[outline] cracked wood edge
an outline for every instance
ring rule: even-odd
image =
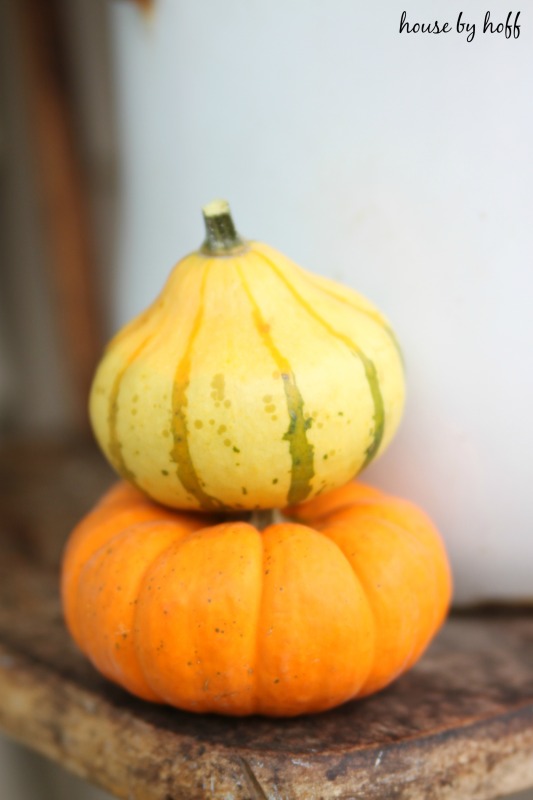
[[[344,754],[308,753],[295,757],[288,753],[253,753],[241,748],[226,748],[161,730],[58,675],[46,667],[6,646],[0,646],[0,723],[8,734],[118,797],[133,800],[304,800],[363,798],[395,800],[486,800],[533,785],[533,706],[527,705],[506,715],[391,746],[354,749]]]
[[[268,796],[263,789],[247,759],[241,756],[239,760],[242,766],[247,783],[252,796],[252,800],[268,800]]]

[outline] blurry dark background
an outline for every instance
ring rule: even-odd
[[[0,166],[1,191],[0,354],[0,436],[26,435],[82,435],[87,429],[85,405],[90,378],[106,335],[106,308],[103,276],[111,270],[117,197],[117,170],[108,10],[105,0],[2,0],[0,7],[0,91],[1,113]]]
[[[0,443],[16,438],[33,439],[88,439],[86,404],[88,385],[108,329],[103,276],[111,270],[117,203],[117,169],[108,7],[107,0],[0,0]],[[43,758],[0,736],[0,800],[100,800],[109,796],[55,767]]]

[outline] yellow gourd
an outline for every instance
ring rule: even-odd
[[[217,200],[203,208],[208,237],[200,250],[178,262],[158,299],[111,341],[98,368],[91,391],[90,414],[96,437],[115,471],[157,501],[175,508],[213,510],[285,507],[346,483],[387,446],[398,426],[404,404],[404,382],[401,356],[389,325],[379,311],[357,292],[304,270],[267,245],[244,240],[237,234],[226,202]]]

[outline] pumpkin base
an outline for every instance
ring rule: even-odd
[[[260,715],[278,717],[315,713],[379,691],[416,662],[445,618],[451,594],[450,572],[442,543],[430,521],[416,506],[356,482],[287,510],[292,519],[279,521],[276,512],[257,511],[249,520],[219,521],[220,517],[171,511],[155,504],[128,484],[117,485],[76,528],[67,544],[62,569],[62,595],[67,625],[77,643],[101,673],[141,698],[198,713],[216,713],[232,716]]]

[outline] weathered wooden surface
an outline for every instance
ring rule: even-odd
[[[455,615],[418,666],[389,689],[372,698],[350,704],[326,714],[294,720],[230,719],[191,715],[137,701],[99,677],[72,645],[62,623],[58,594],[57,562],[68,531],[113,478],[98,454],[73,448],[16,446],[0,453],[0,725],[6,732],[122,798],[134,800],[195,800],[199,798],[297,800],[336,798],[481,800],[533,785],[533,611]]]

